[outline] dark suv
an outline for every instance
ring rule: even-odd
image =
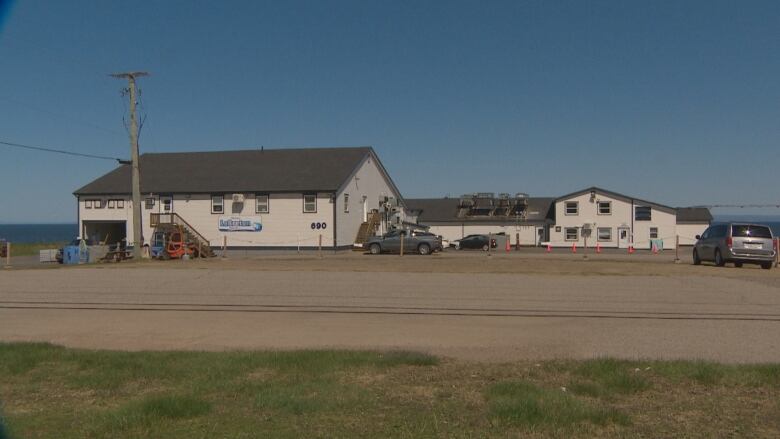
[[[736,223],[711,225],[701,236],[696,236],[697,240],[693,252],[693,261],[696,266],[705,260],[712,261],[718,266],[722,266],[731,261],[737,267],[741,267],[745,263],[759,264],[763,269],[771,269],[774,263],[777,249],[775,248],[774,239],[770,228],[764,225]]]

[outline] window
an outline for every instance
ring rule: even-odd
[[[568,241],[574,241],[578,240],[578,229],[576,228],[565,228],[565,240]]]
[[[598,228],[597,229],[597,237],[598,241],[612,241],[612,228],[604,228],[600,227]]]
[[[317,211],[316,194],[303,194],[303,213],[316,213]]]
[[[172,210],[172,197],[163,197],[165,198],[161,198],[162,210],[166,213],[170,213]]]
[[[344,193],[344,213],[349,213],[349,194]]]
[[[611,201],[599,201],[597,206],[599,215],[611,215]]]
[[[656,227],[651,227],[649,230],[650,239],[658,239],[658,228]]]
[[[108,199],[108,203],[107,207],[110,209],[114,209],[115,207],[115,200],[110,199],[109,201]]]
[[[145,201],[145,208],[148,210],[153,208],[155,204],[155,199],[153,198],[146,198]]]
[[[647,206],[635,206],[635,221],[650,221],[652,217],[651,212],[651,207]]]
[[[123,209],[124,207],[124,200],[120,199],[116,200],[116,207],[120,209]]]
[[[568,215],[578,215],[578,202],[574,201],[568,201],[570,202],[565,202],[565,214]]]
[[[222,195],[211,196],[211,213],[216,214],[220,214],[224,213],[224,201]]]
[[[93,207],[96,209],[100,209],[104,207],[102,200],[93,200]]]
[[[85,209],[92,209],[93,204],[92,201],[93,200],[86,200],[84,201],[85,205]]]
[[[771,239],[772,237],[771,231],[769,227],[764,226],[746,225],[732,225],[732,237],[762,238]]]
[[[255,198],[256,202],[256,213],[269,213],[269,195],[265,194],[256,194]]]

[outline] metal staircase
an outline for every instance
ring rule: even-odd
[[[197,252],[198,257],[214,257],[216,255],[210,245],[209,241],[185,220],[179,215],[175,213],[150,213],[150,225],[160,231],[167,232],[174,228],[180,228],[183,232],[186,241],[190,243]]]
[[[354,247],[358,248],[362,248],[363,244],[370,238],[374,236],[380,224],[380,214],[377,212],[370,212],[367,217],[367,221],[362,223],[358,231],[355,241]]]

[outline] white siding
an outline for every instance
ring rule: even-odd
[[[78,207],[79,229],[79,237],[83,234],[84,228],[83,221],[127,221],[127,238],[128,242],[132,242],[132,204],[128,196],[85,196],[77,199]],[[85,200],[94,200],[96,199],[101,200],[103,207],[99,209],[92,208],[90,209],[85,208]],[[109,209],[106,204],[109,199],[114,200],[120,199],[124,200],[124,207]]]
[[[323,247],[327,248],[333,246],[333,206],[328,193],[317,193],[317,213],[303,213],[303,193],[271,194],[269,201],[269,214],[255,214],[255,193],[245,194],[245,201],[242,207],[239,202],[234,206],[231,199],[231,194],[224,194],[224,214],[211,214],[211,194],[177,194],[173,196],[173,212],[179,215],[200,233],[208,239],[213,247],[221,247],[224,236],[229,247],[295,247],[299,244],[304,247],[317,247],[321,234]],[[80,231],[84,221],[105,221],[122,220],[127,221],[127,237],[129,242],[133,242],[132,211],[132,203],[126,198],[124,209],[85,209],[83,200],[79,202]],[[218,218],[231,216],[252,217],[262,222],[262,232],[223,232],[218,229]],[[144,200],[150,196],[142,196],[142,220],[144,237],[147,243],[151,238],[153,231],[150,225],[150,213],[160,213],[161,205],[158,196],[154,194],[155,204],[153,209],[146,209]],[[325,229],[312,228],[311,224],[325,224]],[[98,197],[83,197],[83,199],[92,199]]]
[[[531,246],[536,244],[536,232],[537,226],[529,225],[490,225],[467,223],[459,224],[430,224],[429,232],[442,236],[443,239],[451,242],[469,235],[476,234],[493,234],[504,233],[509,236],[512,245],[516,244],[517,233],[519,234],[520,244],[526,246]]]
[[[592,202],[590,192],[584,194],[556,202],[555,209],[556,225],[550,229],[550,243],[554,246],[570,246],[576,242],[578,246],[583,246],[586,240],[582,237],[581,228],[586,223],[590,224],[592,229],[591,236],[588,240],[588,246],[593,247],[597,244],[597,228],[612,228],[612,241],[602,241],[598,242],[603,247],[618,247],[618,239],[617,228],[622,227],[631,228],[633,223],[633,235],[634,247],[640,249],[650,249],[650,227],[658,227],[658,238],[663,240],[663,247],[667,249],[674,248],[675,244],[676,228],[676,214],[654,208],[651,211],[651,221],[635,221],[631,202],[607,196],[598,192]],[[598,201],[611,201],[611,214],[607,215],[599,214],[597,209]],[[565,210],[566,201],[574,201],[578,203],[578,215],[566,215]],[[578,239],[574,241],[565,241],[565,228],[578,228]],[[640,201],[633,206],[643,205]],[[556,232],[556,227],[560,227],[560,231]]]
[[[681,246],[691,246],[695,244],[696,240],[695,236],[700,235],[704,232],[709,225],[708,223],[702,223],[698,224],[677,224],[677,233],[679,236]]]
[[[378,166],[374,157],[369,156],[358,168],[354,175],[349,179],[337,195],[336,205],[337,209],[337,240],[339,246],[351,246],[355,241],[360,226],[364,221],[364,209],[363,200],[365,196],[366,208],[369,212],[373,209],[378,209],[380,197],[389,196],[398,198],[400,194],[396,194]],[[344,194],[349,194],[349,213],[344,213]]]

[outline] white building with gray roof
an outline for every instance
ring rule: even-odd
[[[403,204],[401,195],[371,146],[336,148],[265,149],[255,150],[143,154],[140,159],[143,237],[148,244],[153,232],[153,222],[162,215],[174,214],[208,241],[212,247],[220,247],[225,239],[229,248],[316,248],[321,241],[324,248],[347,248],[352,246],[363,224],[369,222],[389,199]],[[122,240],[133,241],[130,165],[122,165],[74,192],[78,205],[78,222],[81,236],[110,243]]]

